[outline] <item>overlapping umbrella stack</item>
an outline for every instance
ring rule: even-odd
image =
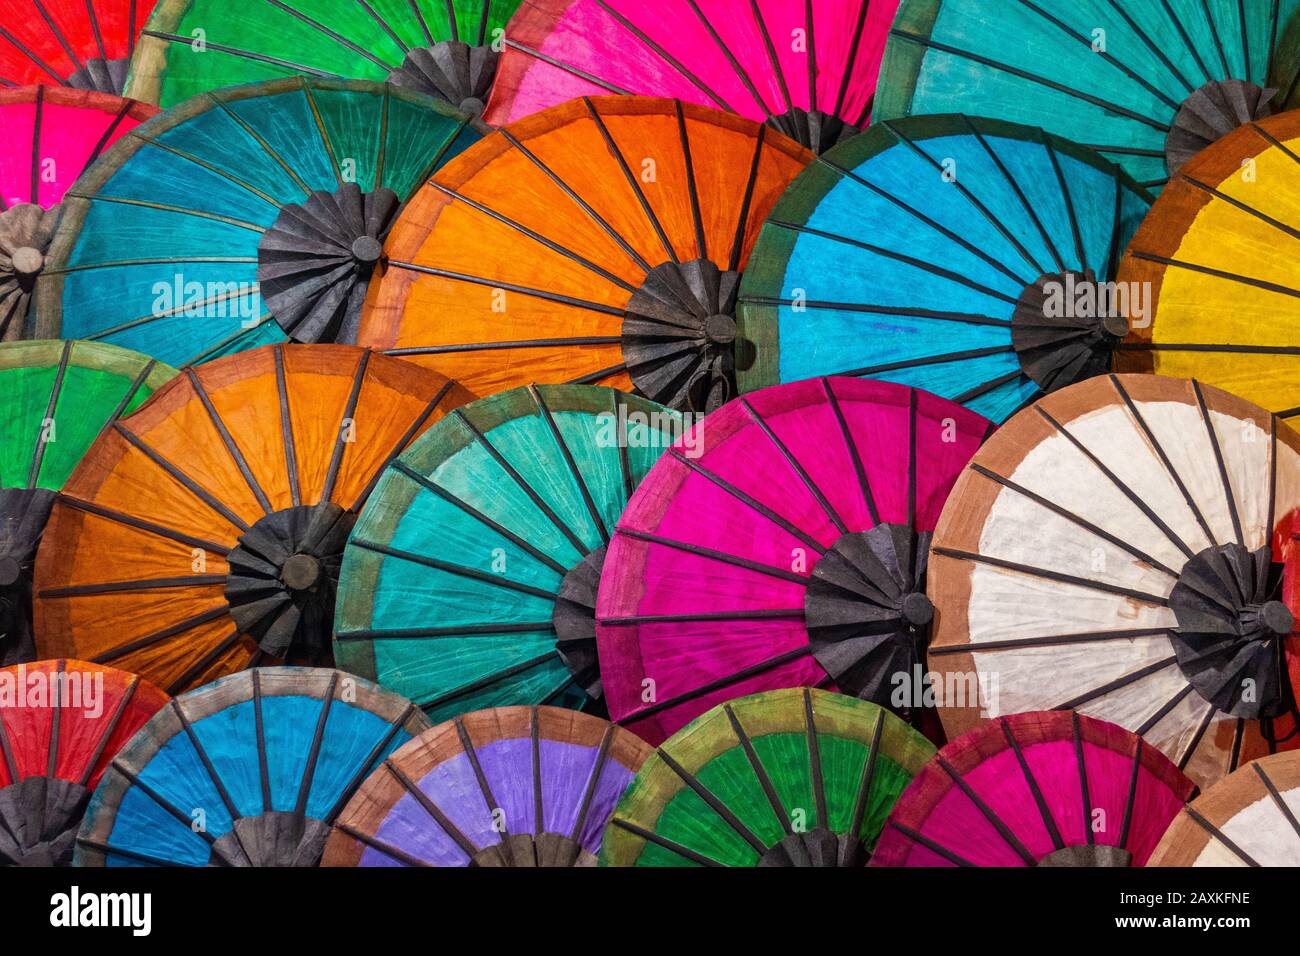
[[[1300,0],[1021,0],[275,0],[0,4],[0,697],[0,864],[176,866],[1092,866],[1294,864],[1300,844],[1300,631],[1300,383],[1294,302],[1300,297]]]

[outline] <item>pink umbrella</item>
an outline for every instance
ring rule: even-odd
[[[500,126],[576,97],[614,93],[671,97],[767,121],[788,135],[819,152],[865,127],[870,117],[881,59],[898,0],[623,0],[525,0],[506,28],[505,46],[485,119]]]
[[[823,377],[765,389],[729,402],[690,431],[655,465],[628,504],[607,554],[597,606],[599,660],[611,718],[656,744],[716,704],[760,691],[795,686],[827,687],[890,707],[917,723],[922,721],[924,655],[933,609],[925,595],[924,575],[931,531],[955,478],[994,427],[982,416],[935,396],[891,382]]]
[[[1067,711],[1050,711],[996,718],[945,746],[914,779],[891,812],[871,861],[871,866],[1144,866],[1169,825],[1197,788],[1163,753],[1120,726]]]
[[[23,330],[32,288],[44,265],[44,259],[58,219],[56,207],[82,172],[122,135],[159,112],[157,108],[109,94],[61,87],[30,86],[0,90],[0,201],[0,340],[17,339]]]

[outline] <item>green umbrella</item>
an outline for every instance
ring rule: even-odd
[[[177,374],[176,370],[138,353],[110,345],[67,341],[31,341],[0,344],[0,511],[0,666],[33,660],[35,652],[31,627],[31,569],[50,508],[60,489],[92,443],[112,421],[135,410],[160,386]]]
[[[522,0],[247,0],[233,5],[229,0],[162,0],[147,24],[132,63],[127,96],[168,107],[211,89],[290,76],[345,77],[385,81],[444,100],[477,117],[484,110],[495,74],[505,26]]]

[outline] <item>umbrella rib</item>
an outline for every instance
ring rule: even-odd
[[[87,168],[97,160],[106,147],[110,138],[129,114],[134,105],[131,100],[124,98],[123,104],[103,133],[85,162]]]
[[[1250,766],[1267,789],[1272,800],[1295,834],[1300,838],[1300,824],[1290,807],[1283,798],[1276,785],[1258,761],[1253,761]]]
[[[1277,486],[1278,432],[1277,434],[1278,414],[1270,415],[1270,444],[1267,515],[1265,527],[1267,536],[1271,537],[1272,531],[1275,527]]]
[[[1126,484],[1070,431],[1041,406],[1034,406],[1038,414],[1079,451],[1107,478],[1109,482],[1133,504],[1190,560],[1195,554],[1167,523],[1163,521],[1149,505]]]
[[[128,131],[126,135],[135,138],[143,144],[154,147],[200,167],[220,178],[250,193],[278,210],[283,209],[283,205],[268,194],[241,180],[211,163],[196,156],[165,143],[160,142],[140,132],[138,128]]]
[[[605,523],[595,503],[587,483],[577,465],[571,450],[566,442],[550,409],[540,391],[536,385],[528,385],[528,391],[538,412],[543,419],[562,456],[565,466],[577,484],[583,503],[597,530],[604,545],[609,543],[610,535]]]
[[[806,48],[807,77],[809,101],[809,112],[814,113],[818,111],[817,89],[816,90],[817,73],[815,29],[812,0],[805,0]]]
[[[188,535],[165,526],[142,520],[119,511],[67,496],[60,496],[60,503],[78,510],[177,542],[217,553],[224,557],[229,554],[229,550],[225,545]]]
[[[427,182],[433,174],[441,165],[444,157],[465,129],[470,126],[472,118],[467,115],[447,136],[442,145],[434,155],[430,162],[421,173],[419,180]]]
[[[601,617],[600,624],[612,626],[651,623],[690,623],[720,621],[752,621],[776,619],[802,619],[804,615],[804,607],[794,608],[762,609],[676,614],[651,614],[620,617]]]
[[[230,606],[224,602],[220,605],[138,639],[116,647],[89,659],[93,663],[108,663],[147,647],[169,639],[201,625],[226,615]]]
[[[623,392],[612,388],[610,392],[613,409],[613,415],[618,431],[618,455],[620,470],[624,488],[624,505],[630,500],[637,485],[631,466],[629,452],[630,440],[627,432],[626,407],[622,399]]]
[[[1022,287],[1031,284],[1009,267],[990,254],[952,230],[856,172],[838,164],[824,156],[818,156],[815,161],[854,183],[860,185],[893,205],[986,263]]]
[[[1065,849],[1065,844],[1057,825],[1036,778],[1031,769],[1019,743],[1015,737],[1009,721],[1000,718],[997,722],[1001,727],[1004,736],[1017,761],[1023,777],[1029,789],[1046,830],[1056,849]]]
[[[626,281],[577,253],[529,228],[509,217],[438,182],[431,180],[428,184],[450,198],[460,201],[485,216],[504,225],[557,254],[571,261],[608,282],[630,293],[634,293],[638,290]]]
[[[790,114],[795,108],[790,93],[786,79],[776,54],[774,44],[757,0],[750,0],[751,11],[755,24],[761,35],[773,77],[777,80],[785,105],[785,112]]]
[[[348,545],[413,563],[418,564],[440,571],[494,585],[506,589],[552,601],[559,597],[555,593],[500,577],[499,575],[481,571],[466,566],[396,549],[355,537]]]
[[[264,54],[206,41],[206,48],[211,51],[285,68],[295,73],[301,73],[324,79],[337,79],[339,75],[299,63]],[[147,29],[140,32],[143,36],[189,46],[193,44],[195,38]]]
[[[280,0],[264,0],[269,4],[333,40],[342,46],[372,63],[387,72],[392,72],[395,68],[368,50],[285,3]]]
[[[500,289],[604,314],[622,316],[626,313],[623,309],[559,293],[513,284],[501,282],[467,274],[454,272],[402,261],[390,260],[390,266],[442,278]],[[527,340],[519,342],[498,342],[387,350],[385,354],[395,355],[408,354],[429,354],[444,351],[466,351],[481,348],[544,346],[559,344],[612,344],[620,342],[622,338],[606,336]]]
[[[795,832],[787,812],[770,777],[757,754],[750,737],[735,714],[731,702],[724,702],[722,706],[734,733],[741,745],[744,754],[779,824],[788,836]]]
[[[190,831],[208,843],[214,853],[227,864],[231,862],[220,849],[215,838],[205,829],[193,829],[193,819],[186,814],[146,783],[134,772],[128,769],[119,762],[115,762],[112,766],[113,770],[125,777],[130,785],[140,790],[159,807]]]
[[[605,728],[593,767],[586,782],[575,823],[570,833],[570,839],[580,845],[598,783],[607,763],[615,729],[614,725],[610,724]]]
[[[1162,343],[1144,342],[1127,344],[1122,343],[1119,347],[1127,351],[1181,351],[1215,353],[1266,355],[1282,355],[1293,356],[1300,355],[1300,346],[1259,346],[1228,344],[1190,343]],[[1300,297],[1300,290],[1296,294]]]
[[[87,66],[77,54],[55,19],[49,12],[41,0],[34,0],[34,5],[54,37],[78,71],[84,70]],[[92,34],[103,57],[107,59],[97,21],[90,3],[86,3],[88,18],[92,26]],[[64,79],[62,85],[69,85],[68,80]]]
[[[198,676],[206,671],[211,665],[215,661],[228,651],[242,636],[237,627],[206,654],[187,669],[165,689],[170,694],[176,694],[191,684]],[[255,667],[263,652],[258,647],[249,659],[247,667]]]
[[[520,536],[516,534],[445,489],[432,480],[411,468],[399,459],[390,465],[394,471],[411,480],[506,539],[558,574],[565,575],[569,569],[555,560]]]
[[[1226,52],[1213,15],[1208,6],[1208,0],[1201,0],[1201,6],[1206,18],[1215,47],[1219,57],[1225,79],[1231,76],[1231,71],[1226,56]],[[1247,57],[1246,68],[1249,71],[1249,61]]]
[[[453,385],[452,380],[447,380],[401,437],[383,463],[373,474],[366,486],[350,507],[350,511],[358,511],[363,503],[367,501],[375,486],[388,467],[397,461],[401,453],[410,443],[437,407],[450,392]]]
[[[7,41],[35,65],[51,77],[59,85],[63,85],[63,78],[49,65],[25,45],[19,41],[17,37],[0,25],[0,37]],[[9,85],[17,85],[15,82]]]
[[[872,734],[872,738],[859,782],[851,814],[849,836],[860,843],[862,842],[861,833],[868,801],[873,787],[885,719],[884,708],[878,708],[875,725]]]
[[[623,236],[564,180],[534,153],[530,150],[506,127],[499,131],[509,144],[521,153],[553,183],[560,189],[590,218],[632,259],[634,263],[648,273],[653,269],[646,260],[637,252]]]
[[[616,534],[681,551],[698,556],[806,586],[807,581],[806,577],[795,572],[708,548],[626,527],[617,527]]]
[[[912,532],[910,542],[913,547],[916,543],[915,532],[917,525],[917,434],[918,394],[914,387],[909,387],[909,447],[908,470],[908,512],[907,517],[908,527]],[[909,566],[914,561],[909,560]],[[911,583],[915,584],[915,577]]]
[[[576,678],[571,674],[566,674],[565,679],[558,685],[551,690],[542,695],[540,703],[544,705],[549,705],[572,685],[576,682]]]
[[[970,466],[971,470],[995,483],[1012,491],[1107,542],[1172,578],[1177,579],[1180,573],[1135,546],[1129,544],[1119,537],[1106,531],[1086,519],[1017,483],[996,473],[977,462],[973,462]]]
[[[1011,322],[1005,319],[971,313],[942,311],[911,307],[889,306],[872,303],[851,303],[809,299],[797,300],[790,298],[743,295],[738,298],[741,303],[769,306],[793,306],[798,304],[812,310],[820,310],[854,312],[871,315],[899,316],[958,322],[964,324],[1010,328]],[[1007,351],[1003,348],[997,351]]]
[[[1019,380],[1024,377],[1023,372],[1018,369],[986,381],[965,391],[950,400],[959,404],[966,404],[995,391],[1005,385]]]
[[[609,93],[617,95],[634,95],[632,91],[618,87],[590,73],[578,69],[557,59],[547,55],[536,49],[525,46],[506,36],[503,42],[507,46],[569,74],[601,87]]]
[[[723,801],[692,773],[677,761],[666,749],[661,747],[658,753],[660,758],[678,777],[681,781],[699,797],[710,810],[761,856],[768,848]]]
[[[766,141],[766,125],[760,125],[755,136],[755,146],[737,221],[737,226],[728,262],[728,271],[737,271],[740,267],[746,233],[752,206],[752,201]]]
[[[1277,38],[1280,22],[1280,0],[1273,0],[1270,29],[1270,35],[1264,73],[1266,79],[1273,74],[1274,61],[1277,43]]]
[[[824,553],[826,549],[814,536],[802,530],[769,507],[751,496],[726,479],[707,469],[697,461],[689,458],[677,449],[672,449],[668,452],[676,461],[698,474],[755,512],[820,554]]]
[[[127,581],[94,583],[43,589],[40,593],[43,598],[54,598],[77,597],[127,592],[142,592],[163,589],[193,587],[222,584],[228,579],[226,574],[204,574],[200,575],[165,578],[131,580]]]
[[[1199,381],[1192,379],[1192,387],[1197,403],[1198,410],[1211,445],[1218,474],[1228,507],[1236,541],[1244,548],[1245,544],[1242,525],[1235,496],[1214,425],[1211,419]]]
[[[460,699],[482,689],[554,660],[561,660],[559,652],[553,649],[546,653],[499,670],[491,672],[471,682],[437,695],[418,705],[426,712],[454,700]]]
[[[328,156],[335,174],[337,183],[340,188],[345,185],[342,170],[327,131],[317,103],[311,88],[307,84],[305,78],[298,77],[299,87],[304,95],[311,113],[323,146]]]
[[[966,287],[987,296],[1014,306],[1018,304],[1017,299],[955,272],[893,250],[792,222],[770,218],[766,224],[804,235],[808,235],[849,246],[889,259],[900,262],[932,275]]]
[[[77,781],[80,786],[87,787],[94,770],[103,756],[110,740],[120,723],[123,715],[133,699],[142,679],[137,675],[132,675],[121,697],[115,707],[107,725],[99,737],[94,749]],[[50,769],[52,776],[54,768]]]
[[[408,867],[429,867],[431,864],[414,856],[387,842],[366,833],[346,823],[334,823],[335,828],[370,848]]]
[[[205,773],[213,784],[232,821],[240,819],[241,815],[234,801],[211,760],[210,756],[202,745],[189,719],[179,701],[173,698],[169,703],[171,708],[204,768]],[[237,829],[232,826],[231,830],[244,853],[248,857],[247,850]]]
[[[282,446],[291,494],[292,505],[296,507],[301,506],[302,502],[299,483],[299,475],[293,426],[289,403],[283,346],[277,343],[273,350]]]
[[[605,379],[622,372],[626,371],[627,367],[626,363],[621,363],[614,366],[606,367],[576,378],[570,380],[564,384],[595,384]]]
[[[385,18],[375,10],[371,3],[366,0],[356,0],[375,21],[378,26],[388,35],[404,54],[409,53],[410,48],[402,39]]]
[[[1194,272],[1257,288],[1272,293],[1294,297],[1300,297],[1300,291],[1280,284],[1253,278],[1236,273],[1189,262],[1152,254],[1137,250],[1130,250],[1129,255],[1136,259]],[[1212,348],[1228,351],[1259,352],[1259,347],[1217,346]],[[1167,348],[1178,348],[1166,345],[1159,347]],[[1140,348],[1150,348],[1153,346],[1145,345]]]
[[[54,267],[44,270],[43,275],[66,275],[89,270],[107,268],[119,268],[143,265],[176,265],[180,263],[225,264],[257,263],[258,259],[254,256],[205,256],[180,259],[170,258],[149,258],[123,259]],[[102,338],[111,333],[148,321],[148,317],[131,321],[125,325],[96,333],[91,339]],[[159,317],[167,317],[186,308],[209,303],[205,302],[193,303],[162,312]],[[230,296],[226,294],[216,298],[217,301]]]
[[[1170,656],[1115,679],[1061,704],[1047,709],[1061,711],[1072,710],[1105,696],[1113,691],[1127,686],[1177,663],[1177,656]]]
[[[624,155],[614,140],[603,119],[589,97],[583,97],[582,101],[602,138],[606,147],[617,163],[649,223],[655,232],[671,262],[676,263],[680,261],[673,246],[645,194],[637,178],[633,174]]]
[[[1110,4],[1134,32],[1169,71],[1183,86],[1188,94],[1193,93],[1195,88],[1163,51],[1153,41],[1150,36],[1117,0],[1109,0]]]
[[[321,501],[332,501],[338,476],[347,442],[346,437],[354,419],[361,389],[364,382],[372,352],[367,348],[362,353],[355,371],[338,430],[327,471],[321,496]]]
[[[496,635],[506,633],[538,633],[552,631],[554,624],[550,621],[539,621],[502,624],[454,625],[442,627],[431,627],[387,630],[379,629],[339,631],[335,636],[336,640],[377,640],[458,637],[465,637],[479,635]]]
[[[610,819],[610,824],[618,827],[646,841],[654,844],[676,855],[702,866],[713,867],[719,867],[724,865],[684,845],[671,840],[643,827],[615,816]]]
[[[709,256],[706,236],[701,214],[700,201],[696,176],[682,104],[680,100],[673,100],[678,133],[687,180],[688,194],[697,247],[697,258],[707,260]]]
[[[1217,711],[1217,707],[1212,703],[1210,703],[1192,738],[1183,750],[1179,757],[1178,766],[1180,770],[1185,770],[1187,765],[1208,729]]]
[[[1121,586],[1063,573],[977,553],[936,546],[933,553],[949,558],[987,565],[1024,574],[1030,576],[1073,586],[1127,597],[1164,607],[1169,604],[1166,597]]]
[[[1083,827],[1087,846],[1091,847],[1095,845],[1095,837],[1092,827],[1092,812],[1093,808],[1088,780],[1086,763],[1081,734],[1079,715],[1076,711],[1071,711],[1072,736],[1081,791],[1081,802]]]
[[[264,725],[260,671],[256,669],[251,671],[252,697],[254,706],[255,728],[255,743],[257,752],[263,813],[270,812],[272,808],[269,774]]]
[[[383,766],[420,807],[457,845],[471,860],[480,849],[455,824],[430,796],[426,793],[390,757],[384,761]]]
[[[500,844],[507,859],[513,863],[514,853],[505,812],[493,794],[490,784],[481,766],[477,752],[461,716],[457,716],[453,722],[463,750],[471,765],[477,784],[482,795],[490,818],[497,822],[497,812],[501,813],[499,825]]]
[[[50,702],[51,715],[50,734],[47,751],[47,764],[46,777],[54,777],[57,766],[62,718],[63,704],[62,694],[57,690],[52,695],[55,699]],[[66,660],[61,658],[57,661],[55,677],[56,686],[61,686],[66,668]]]
[[[538,706],[532,705],[529,712],[530,745],[531,759],[534,821],[533,828],[533,835],[540,836],[544,831],[544,811],[541,770],[541,757],[538,714]]]
[[[937,754],[934,758],[935,762],[971,802],[1002,839],[1022,860],[1028,866],[1035,866],[1038,862],[1010,828],[941,754]]]
[[[1061,167],[1055,147],[1047,134],[1039,130],[1038,135],[1039,141],[1046,151],[1057,181],[1069,222],[1076,255],[1081,269],[1085,274],[1091,271],[1073,198]]]
[[[459,42],[460,38],[459,33],[459,24],[457,18],[453,0],[444,0],[444,6],[448,21],[448,25],[451,42]]]
[[[741,670],[711,681],[699,687],[651,704],[614,721],[617,725],[622,726],[638,722],[648,717],[717,690],[728,687],[757,675],[808,656],[812,653],[810,645],[806,645],[757,663]]]
[[[1166,134],[1171,130],[1168,125],[1069,86],[992,59],[894,27],[891,31],[891,36],[931,49],[965,59],[1046,87],[1105,110],[1146,125]]]
[[[847,534],[849,529],[824,493],[777,435],[768,422],[760,415],[747,398],[741,398],[740,402],[753,422],[757,425],[771,443],[780,453],[787,464],[814,498],[841,534]]]
[[[375,744],[367,755],[365,760],[360,763],[348,782],[341,790],[338,798],[328,811],[326,819],[332,821],[338,817],[373,770],[384,751],[390,747],[393,739],[417,709],[417,704],[409,703],[394,721],[390,723],[386,732]]]
[[[808,750],[810,775],[814,791],[814,797],[819,825],[830,829],[830,824],[825,787],[825,780],[819,741],[810,689],[805,687],[802,692],[804,725]]]
[[[1184,173],[1178,177],[1180,181],[1185,182],[1215,198],[1227,203],[1293,239],[1300,240],[1300,231],[1225,193]]]
[[[55,413],[65,380],[70,360],[73,343],[70,339],[63,344],[54,380],[47,403],[42,428],[33,447],[31,464],[29,470],[27,488],[34,489],[37,485],[47,443],[47,429],[55,424]]]
[[[1248,866],[1253,867],[1260,867],[1259,863],[1218,828],[1191,806],[1189,805],[1184,808],[1188,816],[1210,836],[1226,848]]]
[[[135,448],[143,454],[159,468],[233,526],[244,532],[250,531],[250,526],[219,500],[186,474],[177,466],[165,458],[128,429],[120,422],[113,422],[113,429]]]
[[[975,864],[934,840],[913,829],[890,819],[886,824],[896,830],[908,839],[918,844],[936,854],[943,857],[955,865],[965,867],[971,867]]]
[[[821,380],[828,404],[833,412],[844,446],[853,466],[856,478],[873,525],[880,525],[880,516],[865,467],[856,444],[853,440],[845,417],[837,397],[834,393],[830,378],[824,376]]]
[[[122,417],[130,403],[137,395],[144,384],[152,374],[159,364],[156,359],[149,358],[140,368],[130,385],[108,418],[100,429],[96,436],[96,441],[109,430],[111,423]]]
[[[1135,747],[1132,771],[1129,787],[1126,799],[1124,816],[1122,820],[1119,847],[1127,849],[1132,820],[1136,802],[1136,796],[1142,764],[1142,754],[1143,740],[1138,736],[1135,740]]]
[[[305,817],[307,804],[310,794],[329,715],[335,696],[340,671],[333,671],[330,676],[330,681],[324,696],[319,716],[315,727],[293,814],[300,819]]]
[[[177,861],[145,854],[140,852],[112,846],[110,844],[77,835],[76,842],[79,846],[99,851],[107,857],[109,854],[116,855],[135,862],[158,867],[174,867],[178,865]]]
[[[0,756],[3,756],[9,779],[9,784],[19,783],[21,779],[20,773],[4,721],[0,719]]]
[[[709,21],[700,8],[697,0],[685,0],[709,34],[714,43],[727,61],[738,78],[745,87],[760,110],[766,114],[770,113],[768,106],[761,96],[752,79],[731,50],[725,45],[713,24]]]
[[[277,163],[304,193],[310,197],[312,190],[285,159],[247,122],[230,108],[226,102],[214,93],[208,92],[204,95],[212,103],[218,106],[248,136],[262,149],[267,156]]]
[[[270,514],[274,509],[264,491],[254,476],[246,459],[237,445],[223,420],[217,412],[206,389],[193,367],[188,367],[185,371],[194,393],[200,400],[212,424],[237,467],[265,513]]]
[[[860,0],[856,24],[849,48],[849,56],[842,75],[832,114],[836,116],[841,116],[850,81],[853,74],[870,5],[870,0]],[[871,102],[874,100],[874,90],[869,99],[867,114],[869,116]]]

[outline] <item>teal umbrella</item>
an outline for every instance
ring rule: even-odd
[[[338,666],[375,680],[420,704],[435,722],[477,709],[533,703],[583,707],[601,694],[595,647],[594,608],[605,548],[630,495],[653,464],[682,432],[683,416],[653,403],[603,386],[559,385],[518,388],[465,406],[438,423],[387,468],[349,539],[340,580],[335,649]]]
[[[132,348],[178,366],[277,341],[351,341],[372,271],[382,255],[382,243],[401,205],[434,170],[479,137],[479,124],[438,101],[388,85],[367,82],[292,78],[201,95],[141,126],[113,146],[65,197],[65,211],[36,290],[36,323],[40,336],[98,340]]]

